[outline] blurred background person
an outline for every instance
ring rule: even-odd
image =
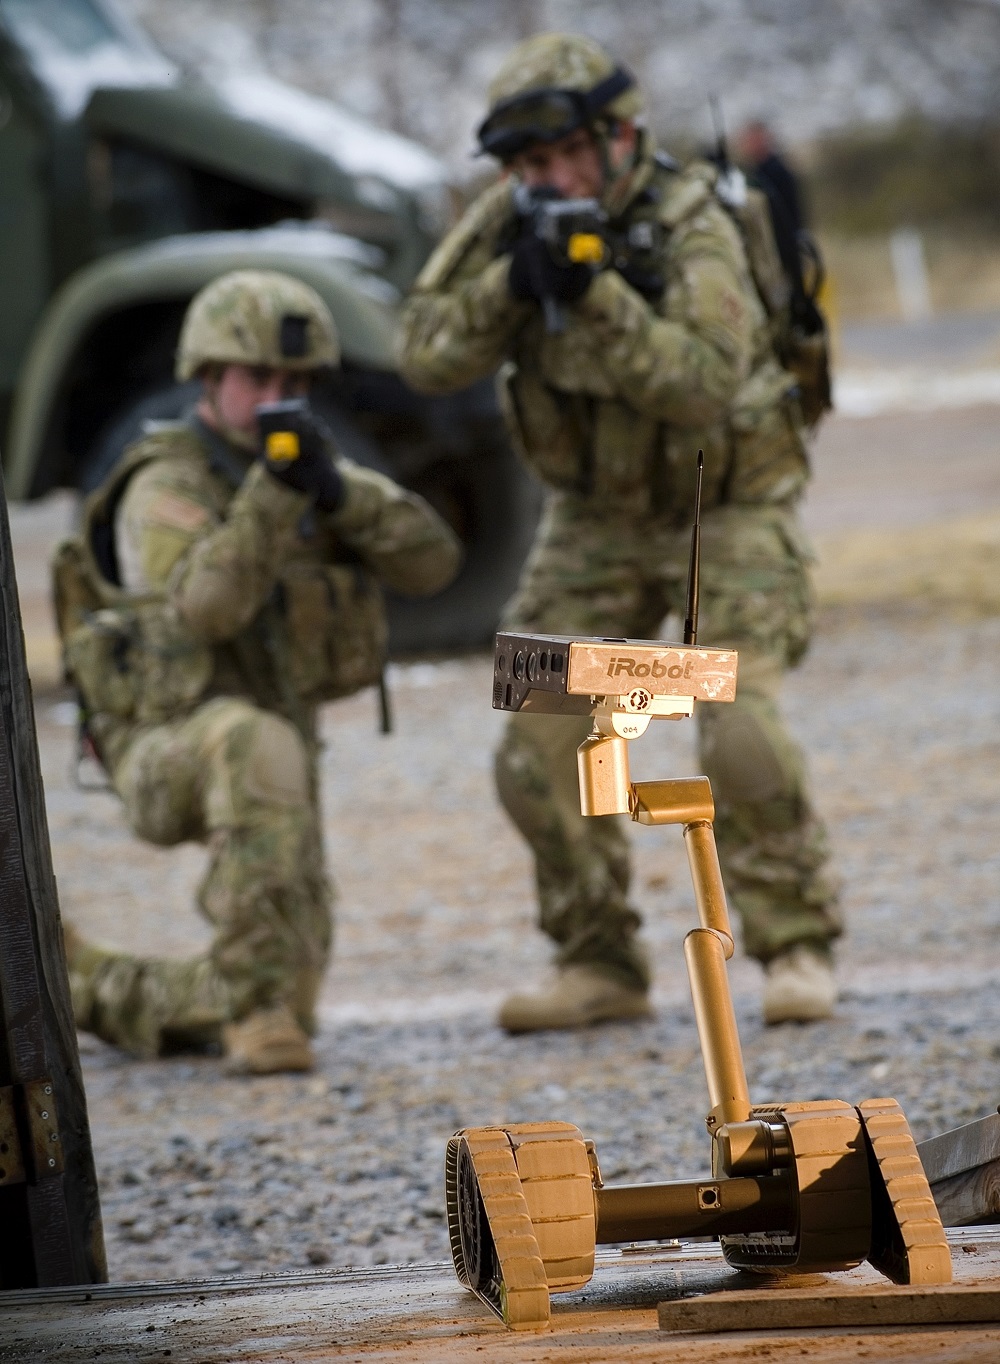
[[[753,183],[764,189],[771,201],[780,203],[790,232],[797,235],[807,224],[799,178],[780,150],[771,126],[761,119],[752,119],[740,127],[735,136],[733,150],[737,161],[750,176]]]

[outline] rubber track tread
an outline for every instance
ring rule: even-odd
[[[596,1240],[596,1214],[591,1168],[585,1141],[578,1128],[568,1123],[548,1122],[504,1126],[510,1141],[533,1228],[540,1249],[550,1293],[571,1291],[585,1285],[593,1275]]]
[[[446,1154],[446,1199],[453,1260],[458,1278],[513,1330],[542,1329],[549,1324],[549,1293],[545,1273],[507,1132],[497,1127],[463,1129],[450,1139]],[[495,1258],[487,1283],[474,1288],[461,1242],[459,1174],[463,1145],[471,1158],[492,1243],[487,1249]]]
[[[952,1262],[946,1235],[902,1107],[894,1099],[876,1099],[863,1102],[857,1109],[867,1136],[872,1174],[873,1231],[870,1263],[895,1283],[920,1285],[945,1284],[952,1282]]]

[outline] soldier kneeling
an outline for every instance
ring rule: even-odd
[[[242,271],[218,278],[195,297],[186,315],[178,351],[178,378],[202,378],[202,397],[185,421],[150,427],[86,504],[83,535],[60,546],[55,563],[56,603],[68,674],[78,688],[86,730],[137,835],[160,846],[201,840],[211,853],[197,902],[214,929],[210,951],[190,960],[140,958],[85,942],[69,927],[65,934],[76,1025],[140,1055],[155,1055],[178,1044],[220,1041],[232,1073],[311,1069],[315,1006],[331,942],[331,888],[324,869],[317,795],[316,707],[379,681],[385,657],[386,625],[380,583],[409,595],[433,594],[454,578],[460,553],[456,537],[421,498],[338,455],[306,403],[290,414],[267,405],[306,396],[316,373],[340,360],[334,323],[320,297],[303,283],[278,273]]]

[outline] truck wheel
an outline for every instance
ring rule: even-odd
[[[460,536],[466,555],[457,579],[433,598],[413,600],[389,593],[390,653],[399,654],[441,649],[486,647],[492,643],[503,605],[515,589],[523,562],[532,542],[541,507],[542,489],[509,448],[503,447],[481,461],[469,455],[443,459],[426,467],[406,483],[429,501]]]

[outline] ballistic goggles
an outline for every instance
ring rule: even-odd
[[[635,83],[629,71],[620,67],[588,91],[545,88],[528,91],[505,100],[495,106],[477,130],[481,154],[489,154],[503,161],[517,154],[533,143],[556,141],[581,127],[589,125],[602,109]]]

